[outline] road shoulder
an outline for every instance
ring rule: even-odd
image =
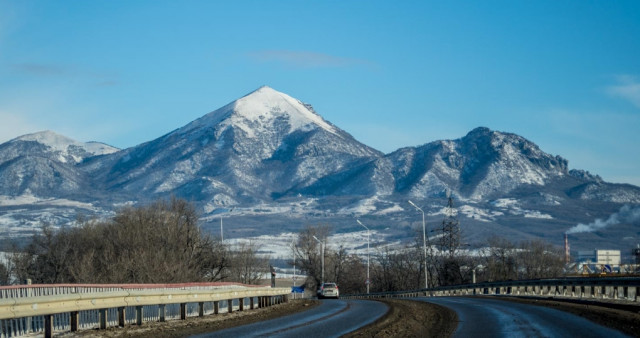
[[[375,322],[344,336],[349,338],[374,337],[450,337],[456,329],[458,323],[458,319],[455,312],[439,305],[423,302],[410,300],[388,299],[377,299],[377,301],[383,302],[389,306],[389,310],[385,315]]]

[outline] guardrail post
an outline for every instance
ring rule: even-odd
[[[182,320],[186,320],[187,315],[186,306],[188,304],[184,303],[180,303],[180,319]]]
[[[219,314],[219,301],[214,301],[213,304],[214,310],[214,314]]]
[[[126,323],[125,319],[126,317],[126,308],[124,307],[119,307],[117,308],[118,322],[118,326],[120,327],[124,327]]]
[[[79,321],[79,311],[74,311],[70,312],[70,331],[72,332],[76,332],[78,331]]]
[[[198,305],[198,315],[199,317],[203,317],[204,315],[204,302],[199,302]]]
[[[53,322],[53,315],[44,315],[44,336],[45,338],[49,338],[53,337],[53,329],[54,331]]]
[[[253,310],[255,305],[254,302],[254,297],[250,297],[250,309]]]
[[[230,299],[228,300],[227,301],[227,313],[232,313],[233,311],[233,301],[234,300]]]
[[[136,313],[136,324],[140,326],[141,325],[143,324],[143,306],[139,306],[141,305],[135,307]]]
[[[240,298],[239,301],[239,311],[244,311],[244,298]]]
[[[164,304],[160,304],[159,307],[159,321],[162,322],[166,321],[166,305]]]
[[[99,328],[102,330],[106,329],[108,325],[107,316],[107,309],[100,309],[98,310],[99,316]]]

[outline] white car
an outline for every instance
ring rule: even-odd
[[[324,283],[320,285],[320,287],[317,292],[318,299],[327,298],[333,298],[338,299],[339,297],[339,290],[338,286],[334,283]]]

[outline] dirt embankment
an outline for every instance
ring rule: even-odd
[[[359,330],[346,335],[345,337],[353,338],[358,337],[450,337],[457,327],[458,319],[455,312],[439,305],[424,302],[405,300],[394,300],[384,299],[379,300],[387,304],[390,309],[381,319]]]

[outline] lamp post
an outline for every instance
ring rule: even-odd
[[[223,235],[223,223],[222,212],[220,215],[220,228],[221,242],[225,241],[224,240]],[[235,209],[233,208],[232,208],[228,210],[229,213],[233,211]]]
[[[370,284],[370,236],[370,232],[369,228],[364,225],[359,219],[356,219],[357,223],[364,227],[367,231],[367,278],[366,280],[367,294],[369,294]]]
[[[428,288],[428,277],[427,260],[426,239],[426,232],[425,215],[424,211],[410,200],[408,200],[409,203],[418,210],[422,213],[423,236],[423,246],[424,256],[425,278],[425,289]]]
[[[296,285],[296,254],[295,250],[296,246],[295,241],[295,237],[292,237],[292,243],[293,263],[293,285],[294,289]],[[293,296],[294,300],[296,298],[296,294],[294,291]]]
[[[321,283],[324,283],[324,262],[325,246],[325,242],[324,242],[320,240],[315,236],[312,236],[313,238],[321,244],[322,251],[321,262],[322,268],[321,279]]]

